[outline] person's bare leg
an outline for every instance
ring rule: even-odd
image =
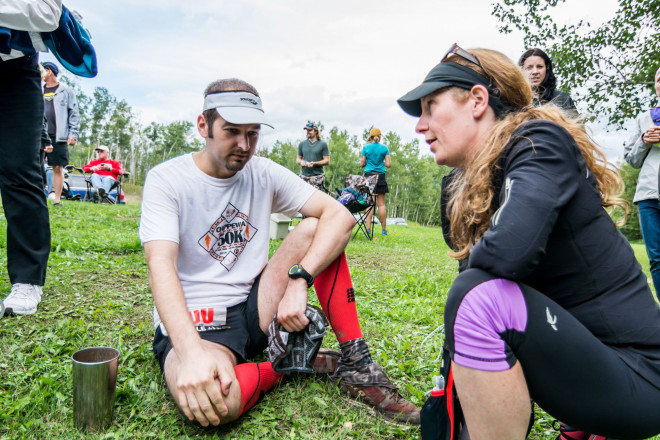
[[[290,279],[287,274],[290,267],[298,263],[307,252],[311,244],[318,222],[316,218],[308,217],[301,221],[287,236],[269,261],[261,276],[258,295],[259,313],[259,325],[263,332],[267,334],[269,325],[277,311]]]
[[[386,227],[386,217],[385,198],[385,194],[377,194],[376,197],[376,201],[378,212],[378,216],[381,224],[381,228],[384,232],[387,228]]]
[[[366,218],[366,226],[367,230],[372,231],[372,221],[374,212],[374,208],[372,207],[369,211]],[[373,196],[373,201],[375,205],[376,196]]]
[[[64,176],[64,171],[62,166],[57,166],[53,166],[53,181],[54,199],[54,203],[59,203],[60,201],[63,188]]]
[[[228,412],[226,416],[220,416],[216,410],[217,420],[207,420],[211,424],[219,420],[219,424],[225,424],[238,419],[241,402],[241,389],[233,368],[236,364],[236,359],[234,354],[225,346],[208,341],[202,340],[206,352],[214,356],[217,360],[218,364],[227,364],[233,366],[227,370],[232,377],[232,381],[228,395],[223,396]],[[181,408],[181,404],[177,390],[177,372],[180,364],[180,360],[173,348],[167,355],[164,365],[164,373],[169,391],[178,407]],[[216,377],[216,383],[219,390],[221,386],[220,382]]]
[[[489,372],[460,366],[452,362],[452,366],[456,389],[465,417],[471,440],[523,440],[526,434],[531,414],[530,398],[523,372],[518,361],[511,369],[499,372]]]

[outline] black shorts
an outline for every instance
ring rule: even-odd
[[[49,166],[64,166],[68,165],[69,161],[69,148],[67,142],[53,142],[53,151],[46,154]]]
[[[223,345],[231,349],[237,357],[238,363],[243,363],[248,359],[259,354],[267,347],[267,335],[263,333],[259,325],[258,300],[258,290],[260,277],[257,277],[248,296],[247,301],[227,309],[227,329],[199,332],[200,338]],[[169,351],[173,348],[169,339],[163,335],[159,325],[154,334],[153,348],[154,354],[160,365],[162,371],[164,372],[164,364]]]
[[[500,327],[496,330],[502,343],[496,350],[502,350],[504,359],[512,366],[520,361],[531,398],[550,415],[574,428],[612,438],[648,438],[660,432],[660,418],[658,412],[660,389],[650,381],[657,378],[643,378],[633,362],[635,357],[623,355],[634,351],[635,347],[609,346],[602,342],[568,311],[537,290],[521,283],[518,287],[523,299],[519,304],[522,312],[515,328]],[[459,274],[449,292],[445,307],[445,343],[455,361],[457,356],[469,358],[481,363],[492,363],[499,360],[490,356],[493,345],[487,342],[468,348],[472,353],[463,352],[465,344],[457,349],[455,336],[465,327],[465,319],[459,321],[457,317],[484,315],[471,307],[462,308],[470,292],[499,278],[479,269],[468,269]],[[489,327],[503,315],[510,316],[502,304],[489,300],[484,291],[477,293],[479,304],[492,310],[505,312],[488,321]],[[472,332],[481,341],[488,341],[487,332]],[[594,319],[601,319],[600,310],[594,309]],[[473,356],[481,350],[481,357]]]
[[[378,175],[378,180],[374,190],[374,194],[385,194],[389,192],[388,186],[386,181],[386,177],[385,173],[381,173],[373,171],[374,172],[369,172],[365,174],[365,176]]]

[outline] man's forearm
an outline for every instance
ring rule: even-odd
[[[176,271],[168,260],[155,258],[149,261],[150,284],[156,308],[161,319],[164,324],[173,346],[179,354],[201,347],[201,340],[189,316],[181,284]]]

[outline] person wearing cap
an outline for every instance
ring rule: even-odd
[[[380,142],[382,136],[381,131],[377,128],[372,128],[369,134],[368,143],[363,147],[360,159],[360,167],[364,168],[364,176],[377,175],[378,180],[374,189],[375,201],[381,226],[381,235],[387,236],[385,197],[389,191],[385,176],[387,168],[391,167],[391,162],[390,153],[388,147]],[[366,220],[367,229],[370,234],[372,224],[373,210],[370,211]]]
[[[0,318],[5,312],[23,315],[35,313],[42,298],[51,243],[49,216],[43,189],[39,157],[40,139],[44,112],[38,63],[39,53],[48,51],[41,38],[41,32],[51,32],[58,27],[62,11],[61,0],[3,0],[0,15],[0,29],[13,38],[0,38],[0,190],[4,214],[7,224],[7,257],[6,266],[12,290],[0,305]],[[30,39],[35,52],[24,52],[22,42],[20,35]]]
[[[44,82],[43,91],[44,108],[48,126],[48,133],[53,143],[53,150],[46,154],[48,162],[53,171],[53,186],[54,196],[53,200],[54,206],[62,206],[61,197],[64,181],[64,168],[69,162],[69,155],[68,146],[76,144],[79,126],[79,115],[77,99],[72,89],[56,80],[60,69],[52,62],[45,62],[41,64],[43,68],[42,78]]]
[[[155,307],[154,352],[175,402],[187,417],[205,426],[231,422],[249,410],[264,393],[279,383],[282,377],[269,362],[248,362],[268,345],[268,328],[273,319],[288,332],[305,331],[309,321],[306,315],[309,288],[313,287],[342,350],[324,350],[313,360],[314,372],[333,374],[343,391],[371,405],[387,418],[419,424],[419,409],[400,396],[379,365],[373,361],[361,331],[350,274],[344,254],[355,220],[344,207],[331,197],[313,188],[289,170],[264,157],[253,157],[262,125],[269,126],[258,93],[253,86],[239,79],[226,79],[211,83],[205,91],[203,112],[197,119],[197,128],[206,145],[203,150],[169,160],[151,169],[145,180],[139,236],[145,249]],[[299,212],[306,216],[283,241],[272,258],[268,261],[270,216],[275,211],[293,217]]]
[[[109,158],[109,147],[100,144],[95,150],[97,154],[97,158],[92,160],[82,167],[83,171],[92,174],[90,178],[92,185],[100,201],[103,201],[106,197],[114,202],[114,199],[109,194],[112,187],[116,182],[119,176],[125,173],[120,162]]]
[[[604,208],[627,207],[620,197],[620,177],[579,122],[568,118],[555,106],[532,107],[532,91],[522,71],[502,53],[485,49],[465,50],[454,44],[421,84],[397,101],[405,112],[418,118],[416,131],[423,135],[438,164],[454,167],[449,185],[443,188],[443,230],[453,257],[462,262],[461,271],[450,288],[444,310],[445,337],[455,387],[471,439],[525,439],[533,412],[530,399],[562,423],[559,439],[591,439],[590,434],[615,438],[647,438],[660,433],[660,311],[632,249]]]
[[[323,166],[329,165],[330,159],[330,155],[328,146],[326,142],[320,139],[320,133],[318,125],[312,122],[308,122],[303,129],[306,131],[306,139],[300,143],[298,149],[297,162],[301,167],[301,175],[307,177],[324,174]]]

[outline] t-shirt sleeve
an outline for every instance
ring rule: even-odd
[[[273,196],[272,211],[282,213],[292,218],[296,215],[313,194],[317,190],[288,169],[272,161],[268,161],[267,169],[274,186]]]
[[[328,144],[325,142],[323,142],[322,156],[329,156],[330,154]]]
[[[504,170],[505,182],[500,191],[500,207],[492,216],[489,229],[471,251],[468,266],[482,269],[510,279],[520,279],[532,272],[544,256],[548,240],[561,210],[577,191],[581,174],[577,157],[577,147],[567,132],[555,125],[547,123],[535,125],[521,132],[508,154]]]
[[[168,180],[159,169],[153,169],[148,174],[143,189],[142,208],[139,231],[139,238],[143,244],[150,241],[163,240],[179,243],[179,207],[175,197],[175,193],[174,189]]]

